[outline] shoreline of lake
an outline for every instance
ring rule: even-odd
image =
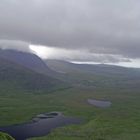
[[[50,133],[56,128],[68,125],[75,124],[79,124],[83,121],[82,120],[78,118],[65,116],[60,112],[51,112],[49,113],[45,113],[37,115],[30,121],[26,123],[15,125],[0,127],[0,131],[3,132],[7,133],[17,140],[25,140],[29,138],[44,136],[49,134]]]

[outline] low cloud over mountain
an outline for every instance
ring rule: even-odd
[[[99,62],[106,60],[112,62],[125,61],[129,61],[132,59],[139,59],[140,57],[140,11],[139,9],[140,1],[136,0],[119,0],[115,1],[109,0],[59,0],[27,0],[13,0],[9,1],[5,0],[2,0],[0,4],[0,10],[1,8],[0,17],[0,39],[15,40],[21,40],[26,42],[30,42],[32,44],[38,44],[40,45],[54,47],[61,50],[68,50],[75,55],[72,55],[72,59],[84,61],[96,61],[100,56]],[[18,41],[19,45],[11,48],[20,48],[17,46],[22,46],[22,51],[30,51],[27,47],[23,47],[20,41]],[[74,57],[80,49],[81,54]],[[81,56],[85,53],[84,57]],[[99,56],[96,59],[95,56]]]

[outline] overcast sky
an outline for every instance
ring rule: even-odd
[[[0,0],[0,45],[4,47],[5,46],[10,46],[9,41],[14,40],[12,44],[16,44],[14,48],[20,47],[20,49],[25,50],[25,48],[29,49],[26,43],[31,44],[42,45],[51,47],[67,51],[69,50],[74,53],[68,53],[69,57],[72,59],[84,61],[97,61],[101,62],[107,59],[108,61],[112,62],[125,61],[123,62],[129,61],[132,59],[140,59],[140,0]],[[59,56],[64,54],[59,51]]]

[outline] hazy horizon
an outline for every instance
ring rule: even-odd
[[[53,58],[71,61],[98,63],[104,63],[134,67],[140,67],[140,52],[140,13],[139,6],[140,2],[137,0],[119,0],[115,2],[110,0],[105,1],[101,0],[63,0],[59,1],[55,0],[27,0],[29,1],[14,0],[8,1],[2,0],[0,4],[1,11],[0,16],[0,47],[4,49],[9,48],[15,49],[27,52],[32,52],[29,46],[32,46],[32,50],[34,49],[41,58]],[[41,49],[44,47],[47,49]]]

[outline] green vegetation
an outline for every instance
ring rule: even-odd
[[[14,140],[12,137],[7,134],[0,132],[0,140]]]
[[[115,140],[120,140],[131,139],[140,140],[140,104],[139,102],[140,96],[139,92],[135,91],[127,91],[117,90],[117,92],[114,90],[100,90],[96,91],[92,90],[76,89],[73,88],[55,92],[50,94],[46,93],[45,92],[41,94],[25,93],[21,91],[8,91],[10,92],[5,94],[1,92],[0,105],[0,110],[1,114],[0,119],[0,124],[3,125],[15,124],[28,121],[34,116],[41,113],[45,112],[54,111],[60,111],[67,115],[79,117],[84,119],[84,122],[80,125],[74,125],[68,126],[54,130],[51,134],[44,138],[37,138],[34,140],[79,140]],[[105,99],[109,100],[113,103],[111,108],[101,109],[87,104],[86,99],[88,98]]]
[[[115,83],[115,77],[109,79],[103,78],[98,78],[98,76],[85,75],[79,74],[79,79],[85,80],[89,79],[90,82],[96,81],[97,86],[81,86],[80,84],[76,87],[66,88],[62,88],[59,84],[57,90],[47,90],[45,85],[46,80],[42,81],[36,81],[39,79],[43,79],[42,75],[38,75],[35,73],[19,68],[21,67],[14,66],[15,69],[12,71],[13,66],[5,70],[0,69],[0,113],[1,111],[0,120],[0,126],[10,125],[15,124],[26,122],[32,119],[35,115],[46,112],[57,111],[63,112],[65,115],[78,117],[84,120],[82,124],[78,125],[72,125],[59,128],[55,129],[52,133],[47,136],[40,138],[34,138],[31,140],[140,140],[140,104],[139,79],[132,79],[132,81],[129,79],[125,79],[125,81],[120,81],[126,83],[125,86],[118,86],[123,84]],[[88,98],[94,99],[107,100],[112,101],[112,106],[109,108],[99,108],[92,106],[87,103]],[[53,86],[49,85],[51,89],[55,89]],[[53,78],[49,80],[53,82]],[[45,86],[42,87],[42,82]],[[28,87],[29,83],[32,85]],[[8,77],[7,73],[10,73]],[[95,85],[93,82],[91,85]],[[112,86],[113,83],[116,86]],[[37,86],[40,89],[36,89]]]

